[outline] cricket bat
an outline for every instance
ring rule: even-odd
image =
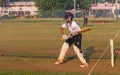
[[[87,28],[84,28],[77,32],[82,33],[92,30],[91,29],[90,27],[85,27]]]
[[[79,31],[78,32],[78,33],[82,33],[90,31],[92,29],[89,27],[85,27],[87,28],[84,28]],[[61,40],[64,40],[62,37]]]

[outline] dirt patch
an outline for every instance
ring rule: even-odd
[[[90,67],[88,68],[80,68],[79,65],[81,64],[79,60],[77,59],[79,58],[73,58],[70,60],[65,62],[65,63],[58,65],[56,65],[54,64],[57,59],[55,58],[32,58],[28,57],[30,58],[22,57],[17,58],[15,57],[16,58],[11,57],[7,57],[3,56],[5,57],[1,57],[0,62],[1,60],[0,64],[0,68],[1,66],[0,70],[4,70],[19,71],[31,71],[35,72],[33,71],[44,72],[77,72],[84,73],[88,73],[96,62],[98,60],[92,59],[90,59]],[[93,73],[108,73],[106,74],[116,73],[114,74],[120,73],[119,70],[120,69],[119,64],[120,64],[119,61],[120,63],[119,59],[116,64],[115,68],[112,68],[110,64],[110,60],[108,60],[102,59],[97,65],[93,71]]]

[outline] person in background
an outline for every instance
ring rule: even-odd
[[[83,26],[87,26],[88,24],[88,14],[86,14],[88,13],[84,14],[84,19]]]

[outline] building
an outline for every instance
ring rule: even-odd
[[[38,11],[37,6],[36,8],[34,0],[7,0],[7,2],[6,3],[2,3],[0,9],[0,14],[1,16],[5,15],[9,16],[13,15],[11,16],[22,16],[23,17],[28,16],[32,16],[37,15]]]
[[[107,17],[105,18],[112,17],[120,17],[120,5],[118,0],[108,0],[104,1],[106,0],[100,0],[102,1],[91,5],[90,12],[90,17],[96,17],[94,18],[98,17],[96,18],[103,17]]]

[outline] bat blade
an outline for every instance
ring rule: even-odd
[[[91,30],[91,28],[89,27],[87,27],[82,29],[78,32],[80,33],[83,33]]]

